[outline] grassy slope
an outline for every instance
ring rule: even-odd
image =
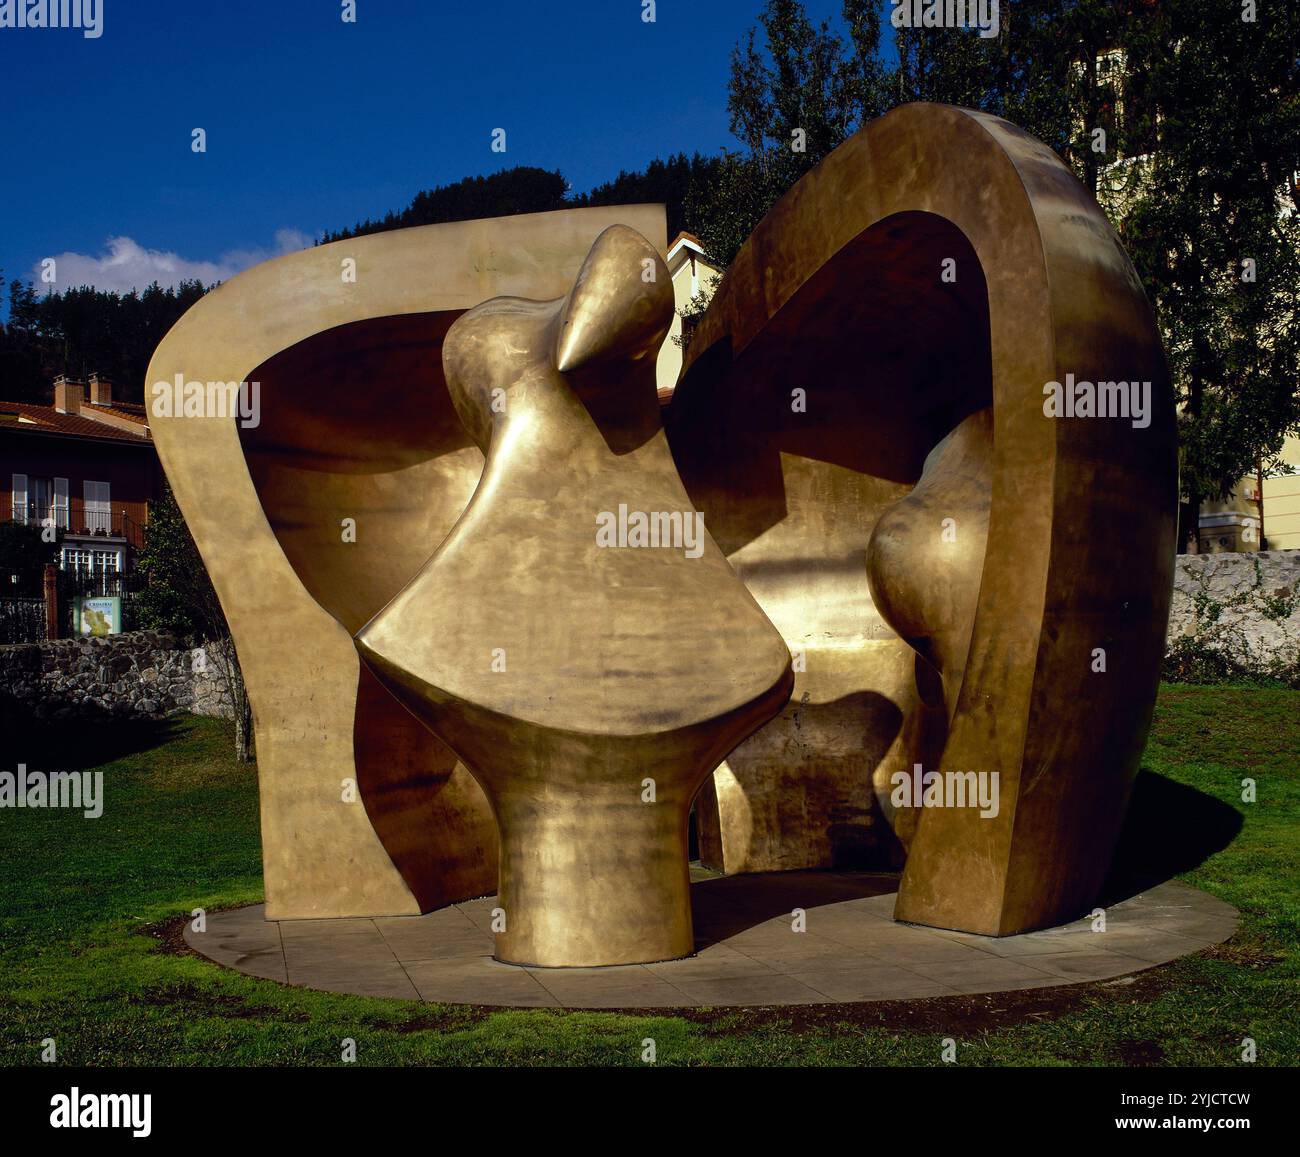
[[[1300,1064],[1300,700],[1297,691],[1173,686],[1163,689],[1144,766],[1175,794],[1157,795],[1150,819],[1176,835],[1232,815],[1205,795],[1240,812],[1245,822],[1230,844],[1182,877],[1242,908],[1244,927],[1229,947],[1176,962],[1132,984],[1092,985],[1058,1009],[944,1021],[952,1004],[929,1002],[925,1017],[901,1025],[897,1015],[736,1011],[686,1018],[529,1010],[497,1012],[323,994],[246,978],[191,956],[164,954],[139,927],[199,907],[214,908],[261,899],[255,770],[234,764],[224,724],[190,718],[119,736],[119,756],[103,766],[108,805],[96,822],[63,811],[0,811],[0,1064],[35,1064],[43,1038],[53,1037],[66,1064],[336,1064],[342,1038],[354,1037],[362,1064],[640,1064],[642,1038],[655,1038],[659,1064],[937,1065],[943,1036],[956,1036],[962,1065],[1236,1064],[1245,1035],[1258,1041],[1260,1064]],[[0,769],[11,771],[18,760],[48,770],[88,765],[70,735],[62,743],[6,737]],[[1242,805],[1240,780],[1255,778],[1260,802]]]

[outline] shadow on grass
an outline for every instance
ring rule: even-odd
[[[159,748],[175,738],[179,730],[176,717],[157,720],[91,710],[57,720],[34,720],[23,711],[0,707],[0,732],[4,737],[0,761],[0,770],[13,770],[17,763],[24,763],[30,771],[51,772],[89,769],[135,754]]]
[[[1099,903],[1104,906],[1113,904],[1195,868],[1233,842],[1244,823],[1239,811],[1204,793],[1144,768],[1136,778],[1126,820]]]

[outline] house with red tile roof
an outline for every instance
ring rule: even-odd
[[[62,531],[62,565],[66,569],[108,576],[129,572],[142,541],[150,502],[160,494],[162,473],[143,406],[113,400],[111,382],[99,375],[91,375],[88,395],[84,381],[64,376],[55,379],[53,405],[0,401],[0,517],[31,525],[52,525]]]

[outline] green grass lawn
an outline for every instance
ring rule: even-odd
[[[691,1011],[683,1016],[488,1010],[323,994],[244,977],[191,955],[170,952],[144,927],[189,913],[262,899],[255,769],[233,762],[228,728],[220,722],[190,718],[112,731],[104,816],[94,822],[64,810],[0,811],[0,1064],[39,1064],[42,1040],[54,1038],[60,1063],[71,1065],[336,1065],[344,1037],[357,1041],[358,1064],[640,1064],[643,1038],[655,1039],[658,1064],[939,1065],[943,1037],[955,1037],[961,1065],[1239,1065],[1243,1037],[1257,1041],[1259,1066],[1300,1064],[1300,692],[1240,687],[1162,687],[1126,845],[1135,872],[1173,863],[1181,877],[1242,909],[1243,927],[1230,943],[1125,980],[1024,994],[815,1009]],[[4,771],[21,761],[44,771],[93,766],[68,730],[50,735],[5,738]],[[1256,780],[1258,803],[1241,803],[1244,778]]]

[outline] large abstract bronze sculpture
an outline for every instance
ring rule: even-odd
[[[263,420],[239,431],[231,417],[154,417],[159,451],[226,609],[256,708],[269,916],[414,912],[492,890],[500,828],[501,959],[540,965],[626,963],[691,951],[684,836],[693,793],[705,858],[730,872],[906,860],[896,917],[999,936],[1059,922],[1087,910],[1103,879],[1151,714],[1171,587],[1176,476],[1173,407],[1156,329],[1135,274],[1095,202],[1049,150],[1002,120],[941,105],[902,107],[856,134],[783,197],[742,249],[696,330],[662,431],[653,407],[652,353],[668,324],[662,211],[634,207],[432,227],[325,246],[242,274],[194,308],[159,348],[149,379],[260,380]],[[602,517],[703,512],[700,551],[597,544]],[[896,788],[919,770],[994,777],[999,807],[914,807],[921,794]],[[372,284],[333,284],[346,259],[383,272]],[[338,785],[355,780],[363,807],[341,801]],[[1052,406],[1067,391],[1093,408]]]

